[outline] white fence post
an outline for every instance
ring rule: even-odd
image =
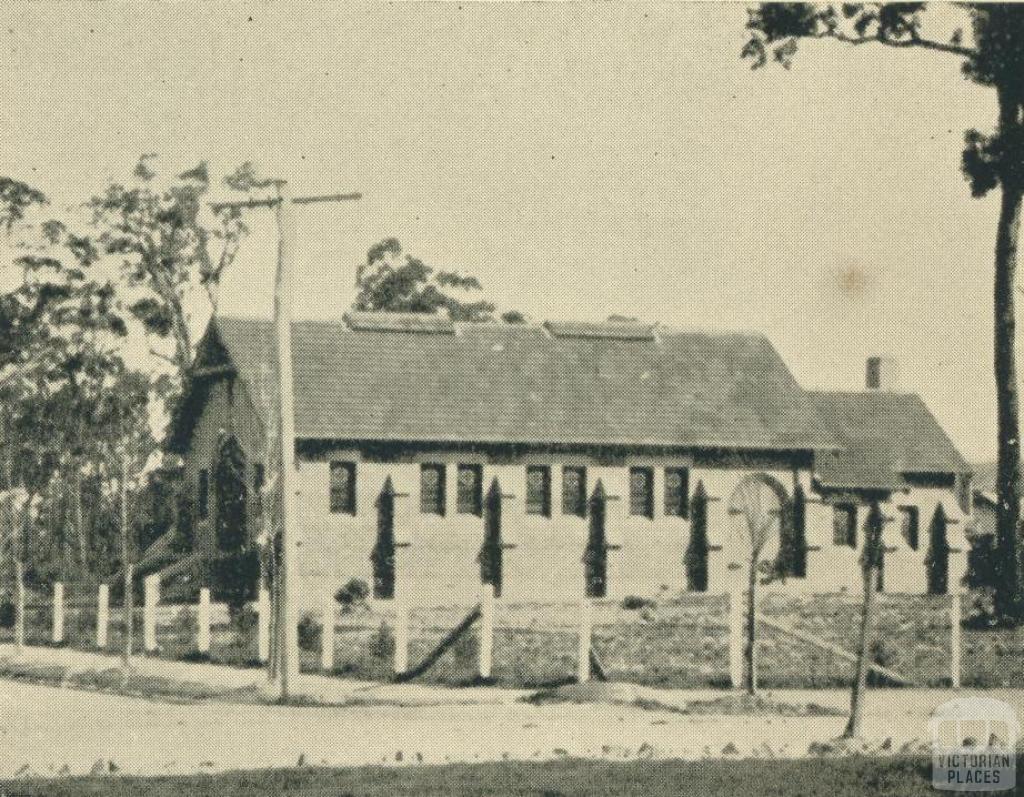
[[[334,664],[335,638],[335,610],[336,604],[333,595],[329,593],[324,604],[321,631],[321,669],[326,672],[332,671]]]
[[[495,615],[495,586],[491,584],[482,584],[481,617],[481,627],[479,651],[479,674],[482,679],[490,679],[492,675]]]
[[[204,587],[200,589],[197,616],[197,648],[199,653],[204,654],[209,652],[210,648],[210,592],[209,588]]]
[[[65,629],[64,583],[60,582],[54,582],[53,587],[52,643],[57,645],[64,643]]]
[[[396,598],[394,607],[395,613],[395,626],[394,630],[395,642],[395,649],[394,670],[396,675],[404,675],[408,669],[409,625],[409,609],[406,603]]]
[[[100,584],[98,588],[98,595],[96,635],[96,647],[103,650],[107,647],[109,622],[109,585],[105,584]]]
[[[950,615],[951,629],[951,684],[953,689],[959,689],[961,685],[961,596],[958,584],[951,591]]]
[[[729,667],[730,681],[732,688],[741,688],[743,680],[743,648],[744,644],[743,633],[744,618],[743,605],[743,593],[735,578],[731,581],[728,596]]]
[[[143,628],[144,648],[145,652],[154,652],[157,648],[156,625],[156,610],[159,599],[159,575],[154,573],[146,577],[144,581],[144,624]]]
[[[270,647],[270,621],[271,611],[269,591],[265,588],[261,587],[258,594],[257,611],[258,660],[263,663],[268,662]]]
[[[590,655],[592,640],[592,618],[593,604],[589,597],[583,597],[580,604],[580,612],[578,681],[582,683],[590,680]]]

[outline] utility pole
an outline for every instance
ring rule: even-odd
[[[300,205],[357,200],[363,196],[359,193],[336,194],[293,198],[286,180],[278,180],[274,182],[277,194],[275,198],[213,204],[214,210],[230,207],[243,208],[272,207],[275,211],[279,236],[274,301],[274,316],[280,468],[279,484],[280,494],[281,551],[280,566],[276,573],[278,601],[275,640],[279,693],[282,700],[290,698],[292,680],[298,673],[298,582],[296,560],[298,537],[296,502],[297,486],[295,466],[294,400],[291,328],[294,279],[294,205]],[[276,657],[272,654],[267,665],[271,667]]]

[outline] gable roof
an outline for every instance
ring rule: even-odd
[[[771,344],[761,335],[674,330],[638,324],[550,324],[546,325],[456,324],[384,314],[347,314],[345,322],[295,321],[292,333],[296,437],[301,439],[491,443],[627,445],[811,450],[835,445],[807,398]],[[263,387],[273,351],[272,324],[265,320],[221,317],[212,322],[200,349],[223,346],[259,408],[265,406]],[[172,435],[171,449],[180,450],[187,444],[189,413],[184,413]]]
[[[860,392],[808,392],[820,416],[838,440],[842,450],[822,453],[815,457],[816,477],[825,487],[891,490],[907,486],[907,474],[968,473],[972,470],[918,395],[880,391]]]

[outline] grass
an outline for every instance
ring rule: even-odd
[[[893,797],[933,797],[930,759],[921,757],[897,757],[886,759],[852,757],[829,760],[826,767],[820,760],[769,760],[645,761],[621,763],[570,759],[543,763],[509,762],[434,766],[366,767],[347,769],[309,768],[237,772],[214,775],[147,778],[108,776],[0,783],[0,793],[15,797],[143,797],[253,797],[264,794],[285,797],[328,795],[335,797],[429,797],[439,795],[530,797],[630,797],[676,797],[680,794],[742,794],[750,797],[824,795],[831,797],[886,795]],[[1018,771],[1024,772],[1024,762],[1018,759]]]

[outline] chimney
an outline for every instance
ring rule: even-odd
[[[893,358],[882,356],[872,356],[867,359],[866,366],[866,388],[870,391],[880,391],[893,392],[897,390],[899,378],[899,370],[897,361]]]

